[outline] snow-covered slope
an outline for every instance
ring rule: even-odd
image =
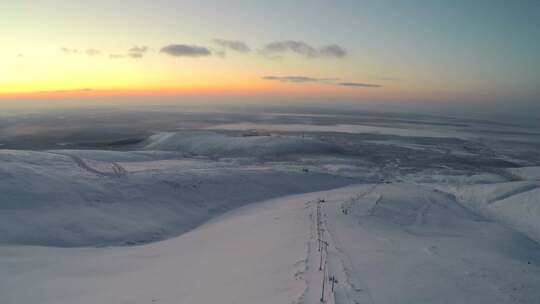
[[[437,190],[412,184],[388,184],[350,187],[335,192],[329,191],[323,209],[325,228],[329,233],[332,272],[340,276],[335,303],[536,303],[540,297],[540,245],[509,228],[476,215],[460,206],[452,197]]]
[[[301,296],[307,284],[297,276],[305,267],[306,244],[308,240],[310,223],[303,200],[292,199],[267,202],[238,209],[179,237],[143,246],[107,248],[65,248],[0,246],[0,303],[5,304],[67,304],[124,303],[139,304],[158,303],[162,304],[185,303],[293,303]]]
[[[325,289],[326,303],[536,303],[540,297],[540,182],[535,178],[536,167],[505,170],[510,165],[499,161],[496,153],[478,143],[473,150],[491,159],[483,162],[466,153],[456,158],[455,151],[470,150],[469,143],[441,138],[414,139],[408,144],[431,143],[436,149],[413,149],[383,145],[361,138],[376,138],[373,134],[366,136],[312,133],[308,138],[282,135],[237,137],[226,135],[240,132],[181,131],[176,133],[160,133],[141,143],[114,149],[137,149],[129,151],[67,150],[31,151],[0,150],[0,303],[239,303],[316,303],[320,301],[322,281],[329,282],[323,275],[335,275],[338,281],[334,294]],[[328,244],[328,252],[316,250],[320,233]],[[319,261],[325,261],[326,271],[319,271]],[[337,188],[354,183],[359,185]]]
[[[324,231],[323,239],[329,243],[327,255],[323,249],[323,260],[326,264],[326,274],[335,276],[338,280],[333,294],[328,280],[324,294],[326,303],[536,303],[540,296],[540,246],[512,230],[477,216],[458,205],[451,196],[432,189],[411,184],[367,185],[352,186],[333,190],[286,197],[246,206],[228,213],[178,237],[142,246],[102,248],[60,248],[21,246],[0,246],[0,303],[12,304],[113,303],[238,303],[318,303],[321,295],[323,272],[318,270],[321,254],[317,249],[316,203],[322,198],[320,224]]]
[[[513,228],[525,234],[540,243],[540,186],[539,182],[523,181],[517,182],[509,182],[480,185],[444,186],[439,186],[439,188],[454,194],[460,203],[474,211],[479,213],[488,218],[500,221]]]
[[[265,166],[239,166],[233,163],[188,159],[171,159],[170,155],[158,154],[153,161],[151,153],[141,156],[140,152],[118,152],[121,156],[101,151],[71,151],[62,156],[61,151],[39,152],[0,150],[0,244],[24,244],[56,246],[89,246],[113,244],[134,244],[158,240],[180,234],[221,213],[254,201],[295,193],[332,188],[351,183],[351,179],[320,173]],[[107,156],[107,162],[97,160]]]

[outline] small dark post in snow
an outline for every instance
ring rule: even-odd
[[[321,243],[322,235],[321,237],[320,216],[320,204],[317,204],[317,217],[316,215],[317,224],[318,242],[318,250],[320,253],[321,249]]]
[[[321,249],[320,261],[320,265],[319,270],[322,270],[323,258],[323,254],[325,251],[327,255],[327,248],[329,244],[328,242],[327,244],[327,242],[323,240],[321,241],[324,246],[324,250]],[[326,260],[324,264],[326,267]]]
[[[324,268],[322,284],[322,289],[320,301],[323,302],[324,302],[324,294],[326,278],[326,263],[325,261]]]
[[[320,257],[320,262],[319,271],[323,270],[322,269],[322,257],[323,253],[321,250]]]
[[[333,294],[334,291],[334,287],[335,283],[338,283],[338,281],[333,274],[332,277],[330,279],[331,283],[332,281],[332,285],[331,290]]]

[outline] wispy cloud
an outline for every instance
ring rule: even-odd
[[[214,39],[213,39],[211,42],[223,48],[234,51],[242,53],[247,53],[251,51],[251,49],[245,42],[237,40]]]
[[[401,79],[400,78],[392,77],[379,77],[376,79],[383,81],[401,81]]]
[[[127,57],[128,56],[135,59],[140,58],[142,58],[144,55],[149,49],[148,47],[144,46],[139,47],[135,46],[135,47],[130,48],[127,53]]]
[[[267,80],[278,81],[282,82],[291,83],[323,83],[331,85],[350,87],[357,87],[374,88],[381,87],[381,85],[368,83],[350,82],[339,82],[340,78],[319,78],[304,76],[293,75],[291,76],[264,76],[260,79]]]
[[[261,54],[266,56],[273,57],[280,54],[287,53],[292,53],[308,58],[322,57],[326,57],[341,58],[347,56],[347,51],[343,48],[337,44],[333,44],[322,46],[318,48],[312,46],[302,41],[290,40],[286,40],[282,41],[277,41],[266,44],[260,51]]]
[[[125,55],[119,54],[111,54],[110,53],[109,58],[114,59],[120,59],[125,57]]]
[[[213,53],[207,48],[202,46],[193,45],[179,44],[172,44],[165,46],[160,49],[160,53],[163,53],[171,56],[180,57],[200,57],[209,56]]]
[[[84,52],[89,56],[94,56],[102,54],[100,53],[102,52],[96,49],[88,49]]]
[[[101,51],[97,49],[91,48],[84,50],[84,52],[74,48],[63,47],[59,49],[65,54],[85,54],[89,56],[96,56],[101,54]]]
[[[129,52],[140,53],[144,53],[148,51],[148,47],[147,46],[143,46],[139,47],[136,46],[131,48],[127,51]]]
[[[114,59],[131,58],[136,59],[143,58],[145,54],[149,51],[150,51],[150,48],[146,46],[136,46],[129,48],[125,54],[117,53],[115,53],[109,54],[109,58]]]
[[[63,47],[60,49],[63,53],[68,54],[77,54],[80,52],[76,49],[69,48],[65,47]]]

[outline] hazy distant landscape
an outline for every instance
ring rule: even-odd
[[[203,292],[231,282],[226,293],[242,303],[253,296],[263,302],[315,302],[320,288],[315,222],[325,227],[327,273],[340,277],[335,292],[326,295],[337,303],[372,301],[388,303],[430,302],[444,293],[446,301],[484,303],[531,303],[540,298],[536,287],[540,282],[540,210],[537,203],[540,198],[540,135],[536,128],[496,121],[368,111],[322,114],[310,108],[289,113],[283,108],[274,108],[271,112],[183,111],[50,111],[4,118],[0,134],[0,193],[0,270],[0,300],[7,303],[90,303],[115,299],[136,303],[171,302],[180,296],[194,302],[218,301],[222,296]],[[127,290],[138,285],[145,285],[143,294]],[[324,220],[313,222],[318,207]],[[217,239],[228,239],[233,248]],[[195,267],[200,263],[216,266]],[[159,278],[157,286],[149,281]],[[241,291],[247,283],[250,291]]]

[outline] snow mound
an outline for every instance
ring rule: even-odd
[[[150,137],[145,149],[153,150],[178,151],[187,154],[221,158],[226,157],[269,157],[273,158],[283,156],[291,155],[314,154],[327,154],[340,153],[341,149],[338,146],[311,139],[297,137],[277,136],[256,136],[234,137],[216,133],[198,131],[194,132],[190,131],[185,132],[167,133],[160,133]]]

